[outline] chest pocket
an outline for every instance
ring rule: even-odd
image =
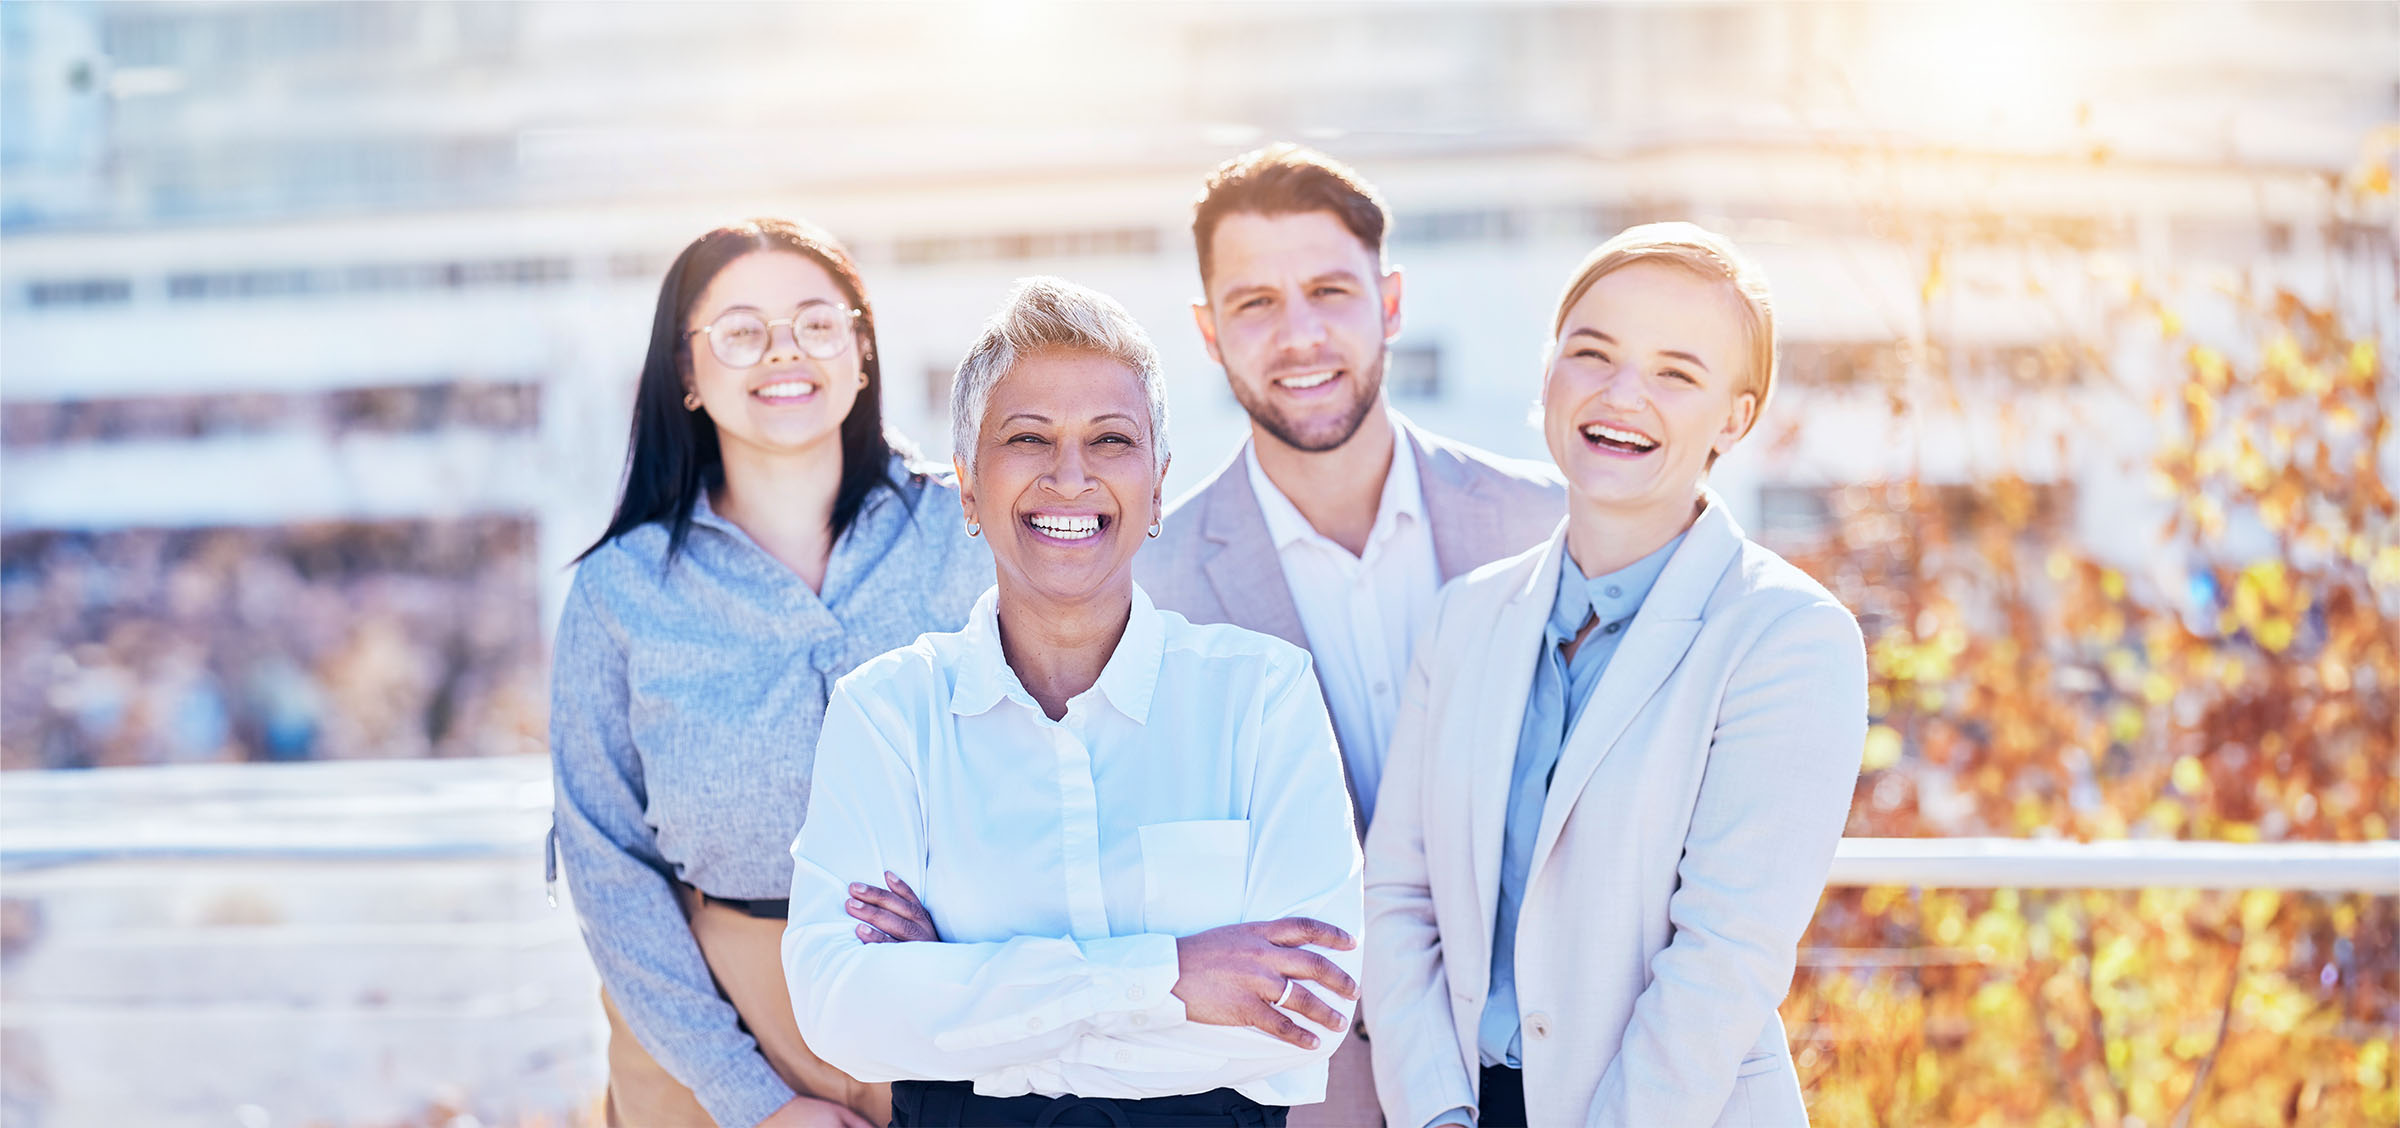
[[[1144,931],[1181,937],[1241,921],[1249,846],[1249,820],[1191,820],[1140,826],[1144,877]]]

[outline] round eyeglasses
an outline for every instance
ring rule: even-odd
[[[861,311],[818,300],[802,303],[790,318],[770,320],[754,309],[742,308],[728,310],[701,328],[691,330],[685,335],[707,334],[713,355],[728,368],[746,368],[758,364],[768,353],[775,327],[790,325],[792,338],[802,352],[816,359],[830,359],[840,355],[849,344],[852,324]]]

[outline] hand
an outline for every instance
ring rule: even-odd
[[[1356,981],[1325,957],[1302,949],[1303,944],[1350,951],[1356,943],[1340,929],[1317,920],[1297,917],[1225,926],[1177,939],[1179,978],[1172,992],[1185,1003],[1187,1019],[1205,1024],[1252,1027],[1302,1049],[1315,1049],[1319,1039],[1278,1010],[1278,1004],[1332,1032],[1344,1029],[1344,1018],[1299,982],[1313,980],[1345,999],[1357,998]]]
[[[851,899],[846,902],[847,913],[862,922],[856,930],[861,941],[870,943],[921,941],[939,941],[939,936],[931,915],[908,884],[890,871],[884,872],[889,889],[859,883],[850,886]]]
[[[835,1102],[803,1096],[795,1096],[758,1124],[757,1128],[879,1128],[845,1106]]]

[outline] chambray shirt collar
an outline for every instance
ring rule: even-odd
[[[1603,628],[1630,620],[1639,610],[1688,531],[1624,568],[1595,577],[1585,577],[1568,552],[1561,551],[1556,595],[1547,628],[1552,645],[1574,637],[1588,617],[1595,617]]]
[[[1370,533],[1370,544],[1378,543],[1396,534],[1402,519],[1421,524],[1427,519],[1419,470],[1407,429],[1392,417],[1391,426],[1395,441],[1391,462]],[[1300,541],[1324,539],[1263,471],[1253,444],[1244,444],[1246,471],[1275,547],[1280,551]]]
[[[1165,624],[1149,596],[1138,584],[1132,586],[1131,607],[1126,629],[1092,689],[1070,701],[1070,710],[1095,692],[1135,724],[1145,724],[1164,657]],[[988,711],[1005,699],[1039,711],[1039,707],[1006,660],[997,620],[997,585],[978,599],[961,634],[967,647],[949,705],[954,715],[977,715]]]

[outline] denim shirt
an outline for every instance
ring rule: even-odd
[[[610,996],[644,1047],[722,1123],[751,1125],[793,1096],[720,996],[677,903],[670,879],[726,899],[777,899],[788,895],[792,870],[790,852],[808,804],[814,751],[831,685],[862,662],[931,632],[956,630],[994,575],[988,546],[966,536],[957,490],[945,478],[914,471],[895,456],[888,471],[896,488],[875,488],[832,548],[821,594],[699,498],[688,537],[671,562],[663,521],[633,529],[590,554],[577,569],[554,643],[551,743],[556,789],[555,834],[587,945]]]
[[[1479,1052],[1483,1064],[1521,1067],[1522,1034],[1514,978],[1514,951],[1518,919],[1550,780],[1566,740],[1638,610],[1684,537],[1680,536],[1623,569],[1586,579],[1569,554],[1561,552],[1557,592],[1525,710],[1510,781],[1488,994],[1479,1029]],[[1560,650],[1590,618],[1598,623],[1568,661]]]

